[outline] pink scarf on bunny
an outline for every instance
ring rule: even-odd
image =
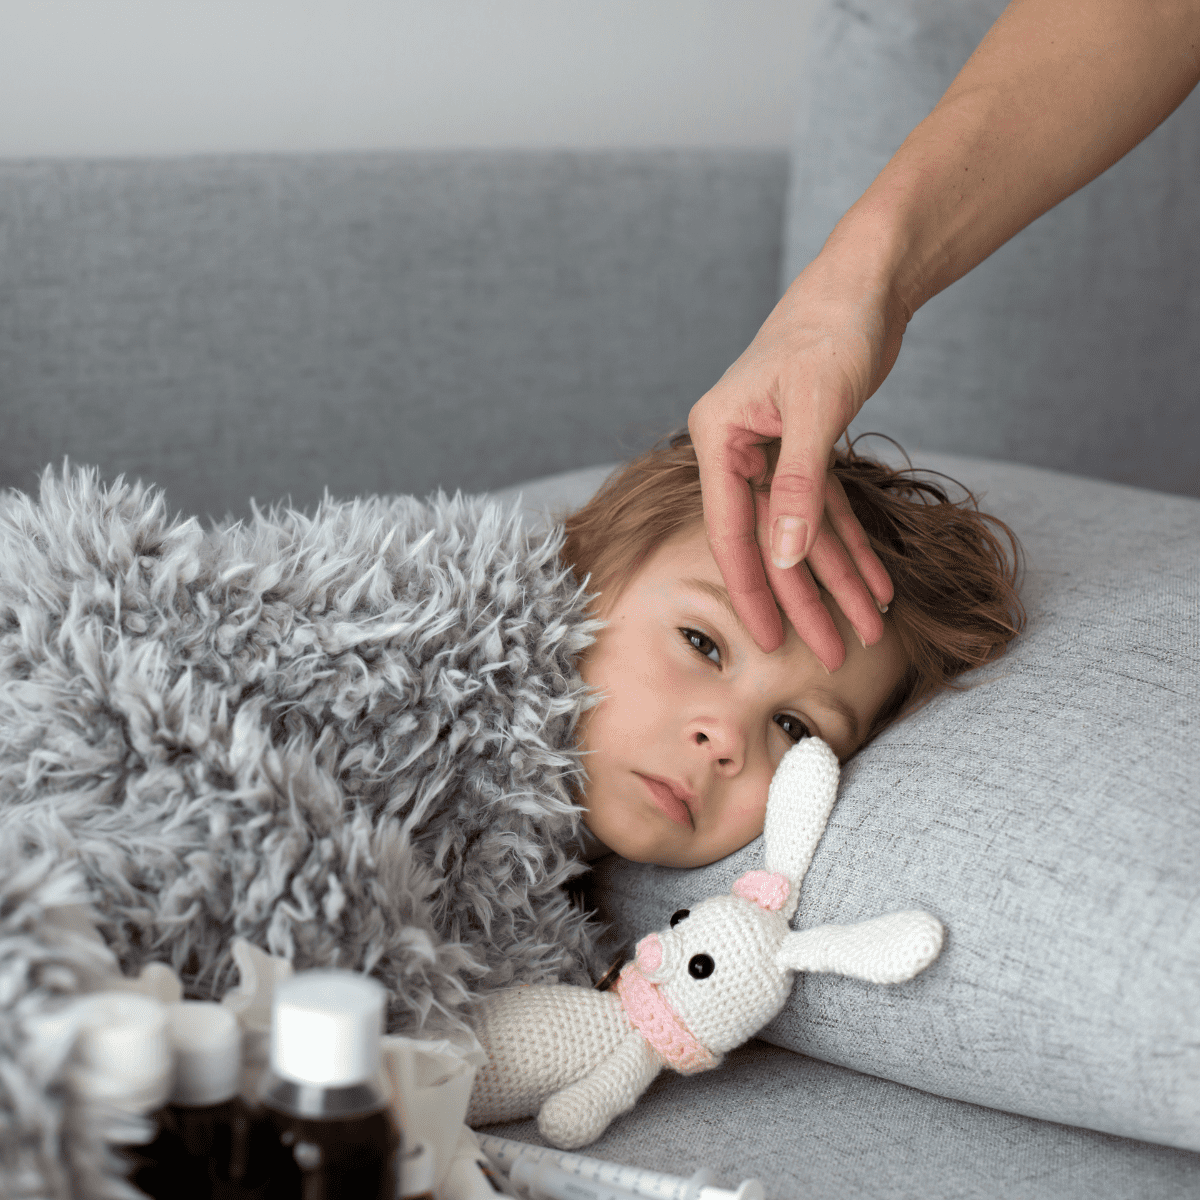
[[[667,1065],[684,1074],[693,1074],[718,1066],[721,1060],[698,1041],[663,997],[658,987],[643,976],[634,962],[623,967],[615,986],[615,990],[631,1022]]]

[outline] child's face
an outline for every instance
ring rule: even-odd
[[[819,736],[843,759],[851,755],[906,669],[907,661],[890,620],[880,641],[866,650],[832,599],[821,594],[848,649],[844,665],[831,676],[785,621],[786,641],[778,651],[764,655],[723,600],[726,591],[700,525],[662,545],[603,614],[608,622],[581,665],[583,678],[604,696],[585,716],[579,745],[585,752],[587,826],[606,846],[629,859],[679,867],[706,865],[738,849],[761,834],[770,779],[786,750],[807,733]]]

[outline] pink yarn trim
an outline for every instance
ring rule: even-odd
[[[639,968],[644,972],[653,973],[662,964],[663,958],[662,944],[657,934],[653,933],[643,938],[636,946],[636,961]]]
[[[669,1066],[683,1074],[692,1074],[718,1066],[720,1058],[700,1044],[663,997],[657,986],[648,981],[633,964],[629,964],[621,971],[615,990],[632,1023],[650,1045]]]
[[[759,870],[755,870],[746,873],[733,883],[732,890],[733,894],[751,901],[770,911],[777,911],[782,908],[788,897],[792,883],[786,875]]]

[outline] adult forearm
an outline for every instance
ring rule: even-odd
[[[742,619],[764,652],[783,640],[775,601],[829,671],[839,668],[844,650],[816,595],[816,581],[832,595],[868,646],[883,630],[875,605],[890,602],[891,587],[844,495],[831,488],[826,473],[830,450],[893,367],[912,312],[966,273],[1031,221],[1103,171],[1140,141],[1180,103],[1200,78],[1200,0],[1013,0],[927,119],[916,128],[781,299],[745,352],[694,406],[688,421],[697,450],[709,542]],[[768,468],[762,446],[777,436],[782,441],[766,508],[748,485]]]
[[[827,248],[834,256],[872,257],[872,272],[910,313],[977,265],[1015,233],[1116,162],[1170,114],[1200,80],[1200,0],[1013,0],[926,120],[917,127],[831,235]]]

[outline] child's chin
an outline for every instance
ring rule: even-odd
[[[661,845],[642,849],[633,853],[624,853],[617,851],[623,857],[636,862],[677,869],[689,869],[707,865],[717,858],[682,847],[665,847]]]
[[[637,846],[624,845],[613,848],[619,856],[629,861],[650,865],[669,866],[674,864],[666,860],[671,857],[656,849]]]
[[[612,827],[594,827],[590,822],[586,822],[591,833],[612,852],[629,861],[678,869],[688,869],[706,866],[730,853],[703,849],[695,844],[695,836],[678,838],[679,844],[673,844],[675,839],[664,837],[653,829],[635,830],[617,823]]]
[[[598,835],[605,845],[619,856],[629,861],[640,863],[664,866],[677,865],[671,852],[651,837],[641,837],[631,836],[628,830],[609,831],[609,836]]]

